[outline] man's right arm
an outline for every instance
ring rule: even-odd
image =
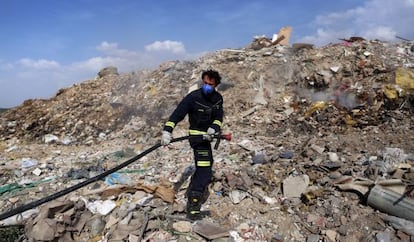
[[[189,110],[191,101],[191,99],[188,94],[179,104],[172,114],[171,115],[168,120],[165,124],[162,133],[161,141],[161,145],[165,145],[164,146],[169,144],[172,138],[172,133],[177,123],[184,119]]]
[[[183,120],[186,115],[189,111],[191,103],[191,96],[189,95],[187,95],[178,105],[176,109],[173,112],[164,126],[163,131],[166,131],[171,133],[174,131],[173,130],[178,123]]]

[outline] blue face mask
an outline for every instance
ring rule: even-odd
[[[202,88],[202,92],[206,95],[211,94],[213,91],[214,90],[213,87],[207,84],[203,84]]]

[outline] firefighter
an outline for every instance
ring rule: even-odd
[[[207,199],[209,191],[208,186],[212,178],[212,172],[213,158],[211,144],[212,135],[220,132],[222,126],[223,116],[223,100],[222,95],[215,88],[221,83],[221,76],[216,70],[207,70],[202,73],[201,78],[203,83],[202,87],[188,94],[182,99],[165,124],[162,132],[161,143],[164,146],[169,144],[172,138],[172,133],[177,124],[188,114],[190,127],[189,128],[189,143],[193,150],[195,165],[196,168],[187,191],[187,218],[194,220],[200,220],[203,216],[200,210],[202,205]]]

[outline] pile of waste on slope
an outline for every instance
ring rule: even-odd
[[[280,45],[261,39],[244,48],[219,50],[193,61],[174,61],[163,63],[158,69],[119,74],[115,67],[105,68],[95,78],[58,91],[51,99],[26,100],[22,105],[0,114],[1,207],[4,212],[92,177],[143,151],[158,142],[163,124],[183,96],[199,86],[201,71],[212,68],[218,70],[224,79],[218,89],[223,94],[225,113],[223,131],[235,137],[229,142],[223,141],[215,154],[214,178],[210,188],[210,197],[204,207],[212,212],[211,217],[196,223],[181,220],[185,205],[185,185],[175,194],[172,186],[192,162],[192,152],[186,141],[161,148],[110,177],[24,214],[25,236],[41,241],[60,239],[67,241],[178,240],[211,240],[230,237],[235,241],[362,241],[408,241],[413,239],[414,188],[414,124],[414,55],[412,42],[392,43],[355,38],[317,48],[306,44]],[[175,137],[186,135],[186,121],[182,121],[173,133]],[[16,224],[16,218],[10,218],[8,225]]]

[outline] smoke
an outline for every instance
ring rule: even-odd
[[[358,106],[359,105],[357,101],[355,94],[346,92],[342,92],[336,99],[336,103],[343,107],[345,107],[349,110],[350,110]]]
[[[329,88],[323,91],[319,91],[315,92],[314,90],[296,87],[298,88],[294,91],[299,98],[309,100],[312,102],[327,102],[334,103],[338,106],[343,107],[349,110],[359,106],[358,98],[356,96],[349,88],[345,88],[342,84],[333,88]]]

